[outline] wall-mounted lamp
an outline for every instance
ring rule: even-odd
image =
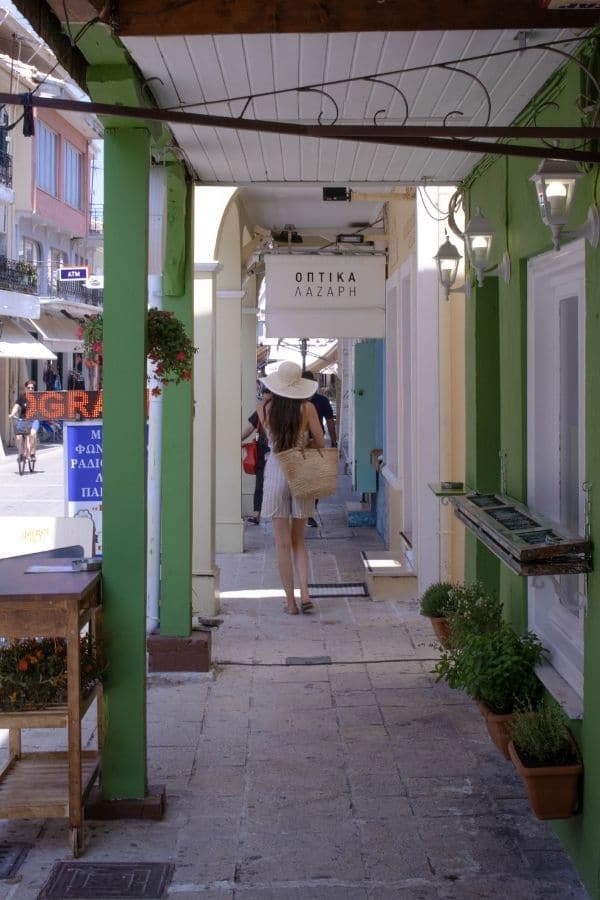
[[[535,174],[529,178],[535,184],[542,221],[551,228],[554,248],[559,251],[562,237],[571,239],[585,237],[592,247],[597,247],[600,236],[600,219],[596,205],[590,205],[585,225],[573,231],[563,232],[562,228],[567,224],[571,213],[577,182],[583,175],[574,164],[566,160],[543,159]]]
[[[493,269],[488,269],[495,230],[490,221],[483,215],[477,206],[475,214],[469,221],[465,229],[464,239],[471,264],[476,271],[478,286],[482,287],[485,276],[499,276],[508,284],[511,276],[510,259],[507,252],[503,254],[501,263]]]
[[[436,261],[438,270],[440,283],[444,289],[446,300],[449,300],[449,293],[467,293],[467,288],[465,284],[460,288],[453,288],[457,275],[459,262],[462,257],[455,245],[451,243],[446,235],[446,240],[439,248],[437,254],[433,257]]]
[[[464,234],[458,230],[454,224],[450,223],[456,233],[464,239],[469,260],[476,272],[478,286],[482,286],[485,278],[489,276],[499,276],[508,284],[511,274],[510,259],[507,252],[504,252],[501,263],[494,268],[489,269],[489,263],[495,230],[488,219],[482,215],[481,210],[477,208],[475,214],[467,224]],[[434,258],[437,264],[440,282],[445,291],[447,301],[450,293],[468,293],[468,288],[453,289],[453,285],[457,275],[458,265],[461,255],[446,236],[446,241],[440,247]]]

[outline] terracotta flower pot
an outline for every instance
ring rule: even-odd
[[[530,805],[535,816],[539,819],[558,819],[571,817],[577,810],[579,799],[579,782],[583,769],[582,763],[564,766],[528,767],[523,764],[512,741],[509,741],[509,754],[517,771],[525,785]]]
[[[478,706],[484,718],[487,730],[492,741],[506,759],[510,758],[508,746],[510,738],[505,725],[514,718],[514,714],[497,714],[491,711],[484,703],[478,702]]]
[[[448,619],[445,617],[429,617],[435,634],[439,642],[445,650],[450,647],[450,629]]]

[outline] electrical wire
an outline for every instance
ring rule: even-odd
[[[428,216],[434,221],[439,222],[446,221],[448,218],[448,212],[444,213],[437,205],[427,193],[425,186],[417,186],[417,190],[422,201],[423,207]],[[439,215],[437,216],[432,214],[427,207],[428,202],[432,207]]]

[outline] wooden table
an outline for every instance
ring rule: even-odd
[[[9,759],[0,776],[0,818],[69,818],[69,844],[75,857],[80,854],[83,843],[83,802],[99,774],[102,743],[102,689],[100,684],[84,698],[80,691],[80,632],[88,623],[97,646],[101,638],[101,572],[27,574],[25,570],[31,565],[70,565],[71,558],[56,558],[51,551],[0,560],[0,636],[8,638],[58,637],[67,639],[67,705],[32,711],[0,712],[0,728],[9,729]],[[21,753],[21,732],[22,728],[66,728],[68,751]],[[97,750],[81,751],[81,720],[95,697],[97,701],[98,736]]]

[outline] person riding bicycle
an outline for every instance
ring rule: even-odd
[[[29,402],[27,398],[28,393],[35,391],[36,387],[36,382],[32,379],[27,379],[24,384],[23,390],[18,396],[9,417],[13,419],[25,418]],[[31,430],[29,436],[30,457],[35,460],[36,452],[37,432],[41,424],[37,418],[31,421]]]

